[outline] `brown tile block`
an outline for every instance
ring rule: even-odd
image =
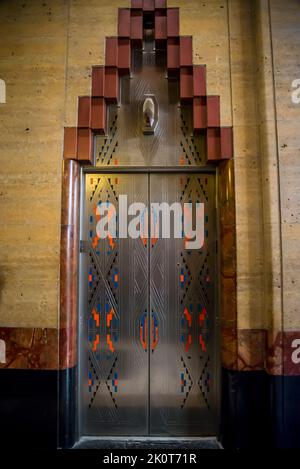
[[[90,127],[90,128],[97,133],[101,133],[105,134],[106,128],[106,123],[107,107],[104,98],[92,98],[91,103]]]
[[[193,68],[191,67],[181,67],[180,70],[180,99],[185,100],[189,100],[193,99]]]
[[[163,9],[167,8],[167,0],[155,0],[155,9]]]
[[[92,69],[92,96],[95,97],[104,97],[104,79],[105,75],[103,66],[93,66]]]
[[[221,158],[224,159],[229,159],[233,158],[233,131],[232,127],[221,127]]]
[[[143,0],[143,10],[146,11],[154,11],[155,5],[155,1],[153,0]]]
[[[190,36],[181,36],[180,39],[180,66],[183,67],[192,67],[193,63],[193,56],[192,37]]]
[[[106,37],[105,59],[105,65],[109,67],[117,67],[118,65],[118,38],[116,37]]]
[[[118,41],[118,50],[119,48],[118,57],[118,66],[119,72],[121,75],[126,74],[130,74],[131,64],[131,42],[129,38],[119,38]]]
[[[64,148],[63,155],[64,159],[76,159],[77,157],[77,127],[65,127],[64,130]]]
[[[118,36],[122,38],[130,38],[130,9],[126,8],[119,8],[118,13]]]
[[[114,67],[105,67],[105,98],[107,102],[112,103],[117,103],[119,99],[119,82],[118,69]]]
[[[79,128],[78,130],[78,134],[77,157],[78,161],[83,162],[89,164],[93,164],[93,146],[92,131],[88,128]]]
[[[207,128],[207,107],[206,98],[202,97],[195,97],[193,100],[193,127],[195,131],[205,129]]]
[[[157,11],[155,13],[155,40],[158,41],[163,41],[167,39],[167,20],[166,15],[163,13],[165,12]]]
[[[180,56],[180,52],[179,39],[177,38],[168,38],[167,43],[167,66],[168,70],[175,70],[179,69]]]
[[[221,145],[220,128],[208,128],[207,131],[207,160],[208,162],[212,162],[220,160],[221,154]]]
[[[220,97],[218,96],[207,96],[207,126],[210,127],[220,127]]]
[[[143,0],[131,0],[131,8],[134,9],[142,9],[143,7]]]
[[[179,8],[168,8],[167,11],[167,34],[168,38],[177,38],[179,35]]]
[[[98,133],[105,134],[106,130],[106,104],[104,98],[92,98],[91,101],[90,127],[93,131]]]
[[[142,45],[143,37],[143,15],[142,11],[137,10],[133,10],[132,12],[131,10],[131,32],[130,36],[132,41],[137,45],[140,46]]]
[[[79,97],[78,102],[78,127],[81,128],[87,128],[89,127],[90,115],[90,105],[91,99],[88,95],[83,97]]]
[[[204,65],[195,65],[194,68],[194,77],[193,86],[194,96],[197,97],[202,97],[206,96],[206,66]]]

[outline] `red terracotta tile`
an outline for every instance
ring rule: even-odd
[[[207,128],[207,107],[206,98],[204,97],[197,97],[193,99],[193,126],[195,131],[205,129]]]
[[[105,67],[105,99],[110,103],[117,103],[119,98],[119,82],[118,69],[114,67]]]
[[[193,68],[191,67],[182,67],[180,70],[180,99],[185,100],[189,100],[193,98]]]
[[[155,1],[153,0],[143,0],[143,10],[146,11],[154,11],[155,5]]]
[[[192,36],[181,36],[180,39],[180,66],[183,67],[187,67],[192,66],[193,62]]]
[[[90,113],[90,103],[91,99],[88,95],[83,97],[79,97],[78,104],[78,127],[83,128],[87,128],[89,127]]]
[[[115,37],[106,37],[106,44],[105,61],[105,65],[109,67],[117,67],[118,65],[118,39]]]
[[[170,37],[178,37],[179,35],[179,8],[168,8],[167,11],[167,36]]]
[[[197,97],[206,96],[206,66],[204,65],[195,65],[194,68],[194,84],[193,82],[194,90],[194,96]]]
[[[102,66],[95,66],[93,67],[92,68],[92,96],[95,97],[104,97],[104,67]]]
[[[118,35],[119,37],[130,38],[130,10],[127,8],[119,8],[118,13]]]
[[[155,0],[155,9],[165,9],[167,6],[167,0]]]
[[[137,10],[137,11],[133,10],[132,12],[131,10],[131,39],[135,44],[140,45],[142,44],[143,36],[143,16],[142,11]]]
[[[76,159],[77,157],[77,127],[65,127],[64,130],[64,148],[63,155],[64,159]]]
[[[221,143],[220,132],[220,128],[208,128],[207,131],[207,160],[208,162],[212,162],[220,160],[221,154]]]
[[[224,159],[231,159],[233,156],[233,131],[232,127],[222,127],[221,130],[221,158]]]
[[[207,126],[210,127],[220,127],[220,97],[218,96],[207,96]]]
[[[168,38],[167,43],[167,66],[168,70],[174,70],[179,68],[179,51],[180,47],[179,46],[179,42],[178,38]]]
[[[119,38],[118,41],[118,47],[119,51],[118,56],[118,67],[119,71],[121,74],[125,74],[130,73],[131,63],[131,43],[129,38]]]
[[[78,133],[77,140],[78,138],[77,153],[77,159],[82,162],[87,163],[93,164],[93,156],[92,152],[93,148],[93,142],[92,131],[89,129],[84,128],[78,129]]]
[[[131,8],[134,9],[142,9],[143,7],[143,0],[131,0]]]
[[[160,11],[156,11],[155,14],[155,40],[158,41],[166,40],[167,36],[167,19],[164,13]]]
[[[91,108],[90,127],[94,132],[105,134],[106,128],[106,104],[104,98],[92,98],[91,103]]]

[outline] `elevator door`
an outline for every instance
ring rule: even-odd
[[[218,344],[216,330],[217,283],[216,260],[215,189],[214,175],[189,173],[101,174],[87,174],[84,207],[85,218],[82,225],[82,253],[81,258],[82,286],[80,322],[80,426],[82,435],[129,436],[191,436],[212,435],[217,432],[218,402]],[[127,206],[136,201],[143,204],[149,209],[145,214],[150,231],[150,209],[152,203],[204,203],[204,243],[201,249],[189,249],[184,238],[174,238],[172,231],[169,239],[158,236],[121,237],[117,227],[116,236],[99,239],[95,230],[99,219],[96,208],[101,203],[111,202],[116,209],[118,223],[120,218],[119,205],[121,195],[127,195]]]

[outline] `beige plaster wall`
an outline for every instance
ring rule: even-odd
[[[258,134],[256,91],[256,62],[254,16],[254,3],[250,0],[229,0],[228,5],[231,83],[232,91],[232,107],[234,135],[236,201],[237,262],[237,313],[238,329],[258,329],[266,327],[266,317],[263,302],[263,238],[261,172],[260,163],[261,159]]]
[[[282,250],[282,273],[283,329],[287,330],[300,330],[300,189],[300,104],[293,104],[291,99],[292,87],[292,81],[300,78],[300,3],[296,0],[285,2],[278,0],[271,0],[270,5],[271,39],[273,52],[275,97],[276,129],[278,141],[279,176],[280,184],[280,206]]]
[[[57,323],[59,269],[60,205],[61,169],[64,118],[65,110],[66,66],[68,20],[68,6],[66,2],[57,0],[49,2],[35,0],[31,1],[3,0],[0,4],[0,78],[5,80],[7,89],[7,104],[0,104],[0,270],[1,274],[0,297],[0,326],[20,326],[55,327]]]

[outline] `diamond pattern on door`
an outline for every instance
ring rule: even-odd
[[[215,432],[217,391],[218,379],[216,373],[217,353],[215,326],[216,309],[215,200],[214,175],[186,174],[138,174],[112,174],[92,175],[87,177],[85,208],[86,212],[85,229],[87,251],[84,255],[84,265],[86,288],[83,338],[85,342],[81,360],[81,371],[83,383],[83,426],[86,434],[105,435],[151,435],[194,436]],[[186,249],[186,239],[182,238],[130,239],[110,238],[103,240],[98,238],[96,227],[99,220],[97,205],[108,201],[113,202],[118,211],[118,201],[121,194],[128,196],[128,205],[133,202],[143,202],[150,209],[152,202],[183,203],[204,203],[204,243],[201,249]]]
[[[146,310],[146,323],[148,320],[148,289],[147,285],[148,273],[148,255],[142,240],[120,239],[110,236],[106,239],[98,239],[96,227],[101,217],[96,213],[98,204],[112,202],[117,210],[119,194],[126,194],[130,205],[136,198],[147,204],[148,190],[148,176],[120,175],[113,174],[101,175],[87,176],[86,185],[85,210],[85,239],[88,251],[84,254],[84,265],[86,293],[84,297],[84,320],[82,337],[83,341],[81,376],[83,383],[83,411],[82,419],[84,432],[91,435],[148,434],[148,376],[147,372],[148,360],[140,342],[139,326],[141,313]]]

